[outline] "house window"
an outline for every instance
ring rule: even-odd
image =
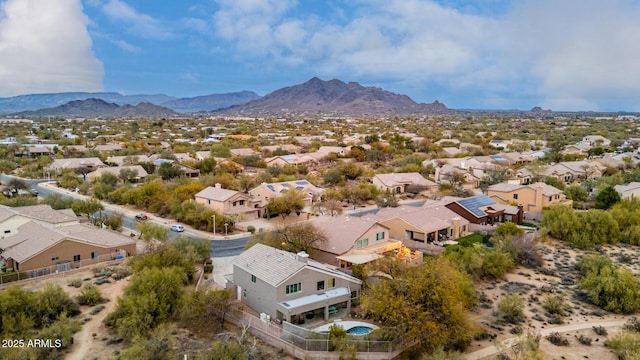
[[[518,194],[513,194],[513,199],[517,199],[516,200],[518,199]]]
[[[56,261],[60,258],[56,256],[57,257],[53,257],[52,256],[51,261]]]
[[[91,259],[94,259],[98,258],[99,254],[98,256],[98,252],[92,252],[91,255]]]
[[[325,286],[325,281],[318,281],[317,284],[317,289],[318,291],[323,290],[324,290]]]
[[[11,230],[4,230],[4,233],[7,234],[11,232]]]
[[[207,201],[209,205],[211,204],[211,200],[209,198]]]
[[[552,200],[552,196],[549,196],[548,199],[549,202],[553,201]]]
[[[376,241],[383,240],[385,238],[385,234],[384,232],[380,232],[376,234]]]
[[[302,291],[302,287],[300,282],[297,283],[288,285],[286,285],[286,295],[298,293]]]
[[[251,276],[251,280],[254,284],[255,283],[257,282],[257,278],[256,276],[252,274]]]
[[[358,240],[356,243],[356,248],[359,249],[368,246],[368,238],[364,238],[366,239]]]
[[[243,206],[245,201],[244,200],[240,200],[239,203],[239,205]]]
[[[328,281],[328,288],[334,288],[335,286],[335,278],[330,278]]]
[[[75,262],[79,262],[81,258],[82,257],[78,254],[79,255],[74,255],[73,257],[73,261]]]
[[[466,232],[466,225],[463,225],[462,228],[462,232]]]

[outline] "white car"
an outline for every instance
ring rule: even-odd
[[[184,232],[184,226],[182,225],[172,225],[170,229],[171,231],[178,232]]]

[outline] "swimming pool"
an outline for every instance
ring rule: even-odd
[[[340,326],[345,329],[348,334],[355,335],[365,335],[369,333],[378,328],[378,326],[369,323],[358,321],[336,321],[332,323],[324,325],[313,330],[319,333],[329,333],[329,327],[335,324]]]
[[[347,334],[358,335],[364,335],[368,334],[374,330],[371,326],[356,326],[347,330]]]

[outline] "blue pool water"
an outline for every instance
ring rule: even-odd
[[[357,335],[362,335],[369,334],[371,331],[372,333],[373,328],[366,326],[355,326],[346,331],[348,334]]]

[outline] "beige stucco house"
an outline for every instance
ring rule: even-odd
[[[490,186],[487,190],[487,195],[492,199],[498,203],[506,205],[517,204],[522,205],[524,211],[535,213],[541,213],[544,207],[560,204],[570,206],[573,204],[573,200],[568,200],[562,191],[552,186],[541,182],[527,185],[517,185],[502,183]]]
[[[302,323],[306,318],[321,317],[327,321],[341,309],[350,309],[352,300],[360,296],[361,281],[340,271],[326,266],[309,258],[305,252],[295,254],[280,250],[261,244],[256,244],[237,257],[233,262],[233,281],[238,299],[255,311],[273,318],[294,323]]]
[[[407,192],[407,190],[423,189],[419,191],[427,191],[434,192],[439,189],[439,185],[432,181],[425,179],[420,173],[391,173],[389,174],[377,174],[373,176],[372,183],[381,190],[389,191],[393,193],[400,194]]]
[[[1,259],[6,270],[13,270],[25,272],[31,276],[37,276],[70,269],[91,264],[125,257],[136,254],[136,243],[133,239],[118,232],[99,228],[88,224],[77,224],[55,227],[44,225],[31,220],[18,227],[15,235],[0,239]]]
[[[232,190],[222,189],[221,184],[217,183],[214,187],[208,187],[195,194],[195,201],[218,213],[226,215],[243,215],[247,218],[256,218],[260,216],[260,209],[255,207],[250,195],[248,194]]]

